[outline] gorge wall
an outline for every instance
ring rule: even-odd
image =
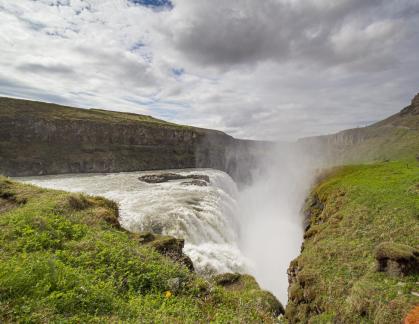
[[[383,120],[366,127],[345,130],[334,134],[299,139],[298,143],[313,155],[325,163],[335,165],[353,163],[388,160],[413,157],[419,152],[419,108],[419,93],[412,100],[410,105],[406,107],[399,112]]]
[[[225,171],[235,178],[246,178],[254,157],[261,143],[236,139],[222,132],[179,125],[152,118],[148,116],[93,109],[81,109],[39,102],[0,97],[0,174],[11,176],[21,176],[68,173],[107,172],[185,168],[213,168]]]

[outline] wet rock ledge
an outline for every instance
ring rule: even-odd
[[[197,174],[183,175],[175,173],[164,173],[160,174],[155,174],[145,175],[138,178],[141,181],[148,183],[162,183],[171,181],[176,180],[192,180],[190,181],[182,182],[182,185],[188,185],[207,186],[210,181],[210,176]]]

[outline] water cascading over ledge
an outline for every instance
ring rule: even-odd
[[[235,182],[225,173],[219,170],[203,170],[179,171],[175,172],[182,175],[195,174],[204,174],[209,176],[210,184],[203,186],[196,185],[180,180],[152,184],[143,182],[138,179],[140,176],[150,174],[150,172],[138,172],[107,174],[87,174],[48,176],[25,178],[28,182],[44,187],[104,196],[119,203],[120,209],[120,223],[127,230],[133,232],[149,231],[159,234],[169,235],[185,239],[184,251],[192,260],[197,271],[203,274],[209,274],[229,272],[246,272],[246,261],[239,248],[240,222],[237,203],[238,192]],[[159,171],[163,173],[168,171]]]

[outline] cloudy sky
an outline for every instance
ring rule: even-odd
[[[175,122],[222,130],[239,138],[288,140],[304,136],[328,133],[351,127],[363,126],[383,118],[403,108],[419,90],[419,0],[92,0],[0,0],[0,95],[39,100],[83,107],[92,107],[148,114]]]

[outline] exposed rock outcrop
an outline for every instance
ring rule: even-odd
[[[184,243],[185,243],[183,239],[179,239],[169,236],[158,235],[148,232],[142,232],[144,233],[135,234],[134,237],[138,240],[140,244],[146,244],[153,247],[156,251],[165,256],[168,257],[174,261],[183,265],[187,267],[190,271],[194,271],[193,261],[186,255],[183,252]]]
[[[6,98],[0,98],[0,174],[11,176],[24,176],[67,173],[110,172],[191,168],[213,168],[225,171],[237,179],[244,179],[250,175],[249,171],[254,165],[260,142],[238,140],[222,132],[174,124],[147,116],[93,109],[81,109],[39,102]]]
[[[285,315],[291,324],[292,323],[306,322],[313,316],[320,314],[323,310],[313,302],[316,297],[316,292],[311,285],[316,279],[316,275],[304,269],[303,265],[300,263],[298,258],[291,262],[287,271],[289,284],[288,291],[288,304],[285,310]]]
[[[399,112],[383,120],[365,127],[361,127],[345,130],[334,134],[304,138],[300,139],[298,143],[306,152],[310,152],[312,156],[324,163],[331,165],[338,165],[342,164],[375,161],[381,161],[404,157],[414,157],[413,151],[416,153],[419,148],[416,143],[415,139],[419,137],[419,93],[412,100],[410,105],[406,107]],[[416,151],[412,150],[412,146],[416,146]]]
[[[192,186],[190,185],[197,186],[203,187],[208,186],[208,182],[207,182],[203,180],[194,180],[190,181],[186,181],[181,183],[181,185],[188,186]]]
[[[189,179],[201,181],[208,183],[210,183],[210,178],[208,177],[210,176],[197,174],[183,175],[175,173],[160,173],[162,174],[157,174],[145,175],[138,178],[141,181],[148,183],[161,183],[170,181],[175,180],[187,180]]]
[[[419,115],[419,93],[412,99],[411,104],[411,105],[403,109],[400,113],[400,115],[404,115],[408,114]]]
[[[8,180],[2,180],[5,178],[0,177],[1,182],[0,183],[0,213],[5,212],[21,205],[24,205],[27,201],[25,197],[18,197],[12,187],[12,182]]]
[[[226,273],[217,275],[212,278],[213,281],[216,285],[221,286],[229,290],[244,291],[250,289],[256,290],[260,290],[260,288],[254,277],[248,275],[236,273]],[[271,313],[275,316],[283,315],[285,312],[284,308],[282,305],[274,295],[268,291],[260,291],[258,298],[258,302],[262,308],[269,309]]]
[[[391,276],[398,277],[413,274],[419,274],[419,250],[404,244],[399,244],[391,242],[383,242],[376,247],[375,255],[377,262],[377,270],[381,272],[386,272]]]

